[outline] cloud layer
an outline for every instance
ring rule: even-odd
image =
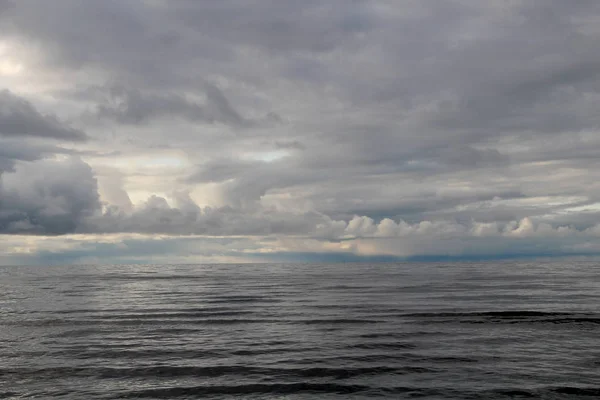
[[[191,260],[317,259],[324,254],[377,257],[476,256],[594,254],[600,217],[599,157],[600,57],[600,5],[592,1],[514,1],[495,3],[466,0],[441,2],[427,1],[226,1],[210,2],[157,0],[141,2],[59,0],[55,2],[0,0],[0,233],[11,235],[4,262],[40,262],[44,257],[77,263],[111,247],[112,260],[144,260],[144,251],[120,248],[115,238],[136,236],[135,243],[169,241],[169,253]],[[203,253],[179,242],[212,248],[208,238],[229,238],[237,244]],[[68,249],[60,246],[56,235],[76,235]]]

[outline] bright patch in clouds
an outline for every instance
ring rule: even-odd
[[[24,71],[24,67],[23,63],[16,59],[10,54],[14,54],[14,49],[8,42],[0,40],[0,76],[4,75],[5,76],[18,75]]]

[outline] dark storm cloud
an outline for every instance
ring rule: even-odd
[[[29,136],[34,137],[75,141],[83,141],[87,139],[86,135],[80,131],[69,127],[51,115],[45,115],[41,113],[28,101],[12,93],[8,90],[2,90],[0,93],[0,136],[9,137],[24,137]]]
[[[45,235],[53,235],[70,233],[74,232],[82,220],[99,209],[100,205],[95,177],[89,165],[75,159],[63,162],[47,161],[41,161],[23,164],[13,173],[4,174],[0,183],[0,233],[23,233]]]

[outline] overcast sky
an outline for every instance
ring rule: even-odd
[[[325,261],[517,257],[600,253],[600,5],[597,0],[319,0],[176,0],[0,0],[0,264],[291,261]]]

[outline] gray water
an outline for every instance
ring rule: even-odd
[[[0,398],[79,399],[151,398],[208,399],[342,399],[355,398],[494,399],[519,398],[563,399],[600,397],[600,277],[598,263],[560,260],[552,262],[350,264],[298,265],[203,265],[12,267],[0,268]]]

